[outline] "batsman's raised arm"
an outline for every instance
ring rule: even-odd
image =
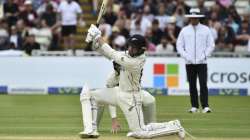
[[[141,69],[143,65],[145,62],[145,58],[143,57],[141,57],[141,61],[137,56],[139,56],[143,54],[145,50],[144,46],[145,47],[146,47],[145,42],[138,40],[138,38],[134,38],[135,40],[131,40],[134,39],[132,38],[126,43],[131,46],[133,42],[138,42],[141,44],[133,44],[135,46],[127,48],[132,50],[127,52],[130,53],[131,51],[131,54],[125,54],[121,52],[115,50],[110,47],[101,37],[101,32],[95,25],[91,25],[91,26],[88,31],[88,36],[87,34],[86,42],[90,42],[93,41],[93,49],[102,54],[109,59],[111,59],[122,66],[127,68],[129,70],[136,70]],[[134,60],[134,56],[138,58]]]

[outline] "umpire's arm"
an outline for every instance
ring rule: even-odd
[[[207,44],[205,52],[206,56],[207,57],[211,56],[211,54],[215,48],[215,44],[214,39],[210,30],[208,28],[208,33],[206,41],[206,46]]]
[[[188,61],[189,61],[188,55],[186,51],[185,50],[185,43],[183,30],[182,30],[179,35],[177,39],[176,45],[177,47],[177,51],[181,56],[182,57]]]

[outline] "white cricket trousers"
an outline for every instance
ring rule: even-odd
[[[86,99],[91,99],[92,102],[95,101],[95,104],[109,104],[117,106],[119,106],[123,112],[125,116],[129,126],[130,131],[139,131],[143,129],[145,127],[143,118],[142,107],[142,99],[143,95],[142,91],[138,92],[126,92],[120,91],[119,87],[114,87],[116,88],[108,88],[92,90],[85,91],[83,90],[81,94],[81,100],[82,104]],[[91,129],[94,126],[90,126]],[[85,126],[85,128],[87,127],[89,126]],[[90,123],[87,124],[90,125]],[[87,114],[82,114],[85,115]]]

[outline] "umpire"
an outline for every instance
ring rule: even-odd
[[[191,103],[192,107],[189,111],[191,113],[199,112],[199,104],[197,86],[197,77],[199,78],[200,90],[200,100],[203,114],[204,113],[210,113],[211,109],[209,108],[208,99],[207,75],[207,57],[211,55],[211,54],[214,49],[215,45],[210,29],[206,26],[200,23],[200,19],[204,17],[205,16],[200,13],[200,9],[196,8],[192,8],[189,15],[185,15],[188,19],[189,17],[190,24],[184,27],[181,31],[178,37],[177,42],[177,50],[180,55],[186,60],[186,68],[187,76],[189,84],[189,90],[191,99]]]

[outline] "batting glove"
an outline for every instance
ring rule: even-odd
[[[101,38],[101,32],[95,25],[91,24],[90,28],[88,29],[88,33],[86,39],[84,40],[88,43],[89,43],[95,40],[96,41],[100,36]]]

